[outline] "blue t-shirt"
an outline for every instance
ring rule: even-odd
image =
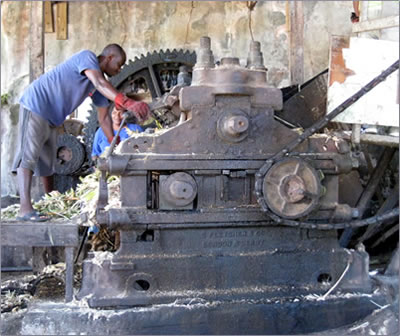
[[[104,152],[105,148],[110,146],[110,143],[108,141],[106,136],[101,128],[100,128],[96,131],[95,135],[92,148],[92,157],[95,156],[99,156]],[[139,125],[135,124],[127,124],[127,127],[132,131],[137,132],[141,132],[143,131],[141,127]],[[126,139],[130,137],[125,128],[125,126],[121,131],[119,135],[121,141]],[[115,131],[114,129],[114,136],[117,132],[116,129]]]
[[[82,71],[89,69],[96,70],[101,72],[98,60],[95,54],[88,50],[84,50],[75,54],[67,60],[41,76],[30,84],[24,92],[20,102],[23,106],[33,112],[38,114],[55,126],[61,125],[69,114],[70,114],[83,102],[94,89],[94,85]],[[109,105],[109,101],[97,91],[91,97],[95,106],[104,107]]]

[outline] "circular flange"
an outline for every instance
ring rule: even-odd
[[[317,207],[321,191],[321,187],[320,178],[316,170],[308,163],[298,158],[285,158],[272,166],[265,175],[263,183],[263,195],[268,206],[276,215],[289,219],[296,219],[305,216]]]
[[[193,177],[186,173],[182,172],[178,172],[169,176],[164,182],[162,186],[163,195],[167,202],[175,206],[182,207],[190,204],[195,198],[197,194],[197,185]]]
[[[55,172],[60,175],[68,175],[73,173],[79,170],[84,162],[85,156],[85,151],[82,143],[75,137],[73,135],[64,133],[58,136],[57,141],[57,158],[55,166]]]
[[[217,133],[220,138],[225,141],[229,143],[237,143],[242,141],[248,136],[248,132],[250,124],[249,119],[247,114],[241,110],[237,109],[227,111],[221,115],[217,122]]]

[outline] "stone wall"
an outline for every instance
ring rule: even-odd
[[[56,33],[46,33],[45,38],[45,70],[50,69],[81,49],[89,49],[98,54],[107,43],[120,43],[130,59],[153,50],[180,48],[191,50],[196,50],[200,36],[209,35],[212,40],[212,47],[216,60],[226,56],[237,56],[243,61],[247,58],[249,43],[251,39],[246,1],[227,1],[135,2],[110,1],[106,2],[69,2],[68,7],[68,40],[56,40]],[[16,144],[16,117],[18,109],[16,105],[24,87],[28,84],[29,58],[28,52],[29,32],[29,14],[30,2],[16,1],[2,1],[1,9],[1,93],[10,93],[9,106],[3,106],[1,113],[1,151],[1,195],[15,194],[16,188],[9,171]],[[305,19],[304,32],[304,72],[306,80],[326,68],[328,63],[329,38],[331,34],[340,35],[349,35],[351,31],[350,14],[352,10],[351,1],[303,1]],[[270,84],[275,87],[290,86],[289,55],[288,9],[291,4],[286,1],[258,1],[251,16],[254,39],[261,42],[265,65],[269,69],[268,76]]]

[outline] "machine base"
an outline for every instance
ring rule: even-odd
[[[157,334],[246,334],[305,334],[342,327],[363,319],[378,309],[377,305],[384,306],[387,302],[387,298],[382,293],[368,294],[348,294],[343,295],[334,294],[324,299],[320,296],[309,295],[282,302],[278,300],[274,302],[256,302],[252,300],[244,300],[236,302],[210,302],[197,298],[191,300],[177,301],[172,304],[120,309],[92,309],[83,301],[74,301],[70,303],[53,303],[45,302],[32,304],[24,315],[20,324],[10,320],[14,327],[13,334],[28,335],[59,335],[74,334],[89,335],[93,334],[110,335]],[[7,326],[6,316],[2,316],[3,332],[12,326]]]

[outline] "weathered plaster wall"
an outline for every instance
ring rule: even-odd
[[[304,9],[304,75],[305,81],[311,78],[328,67],[330,39],[330,35],[342,35],[347,36],[351,35],[352,25],[350,21],[350,16],[353,9],[352,1],[303,1]]]
[[[195,1],[193,10],[191,1],[172,2],[129,2],[110,1],[106,2],[70,2],[68,9],[68,40],[56,40],[56,33],[45,34],[45,69],[50,69],[81,49],[89,49],[98,54],[106,44],[113,42],[121,44],[131,59],[149,51],[171,48],[197,49],[199,37],[206,35],[211,37],[213,51],[216,59],[226,56],[237,56],[243,61],[247,58],[248,48],[251,39],[248,24],[248,11],[245,1]],[[10,92],[11,109],[6,106],[2,111],[2,148],[1,191],[2,195],[15,193],[15,188],[8,172],[16,145],[15,137],[16,127],[12,121],[15,116],[10,111],[17,102],[28,80],[29,61],[28,54],[29,20],[29,2],[1,1],[1,93]],[[326,68],[328,63],[329,34],[351,34],[351,24],[349,18],[352,7],[351,1],[305,1],[304,6],[305,19],[304,38],[304,66],[305,80]],[[252,15],[252,24],[254,39],[261,41],[265,64],[269,70],[268,77],[271,85],[277,87],[290,86],[289,71],[289,36],[287,20],[287,1],[258,1]],[[190,24],[187,23],[192,9]]]

